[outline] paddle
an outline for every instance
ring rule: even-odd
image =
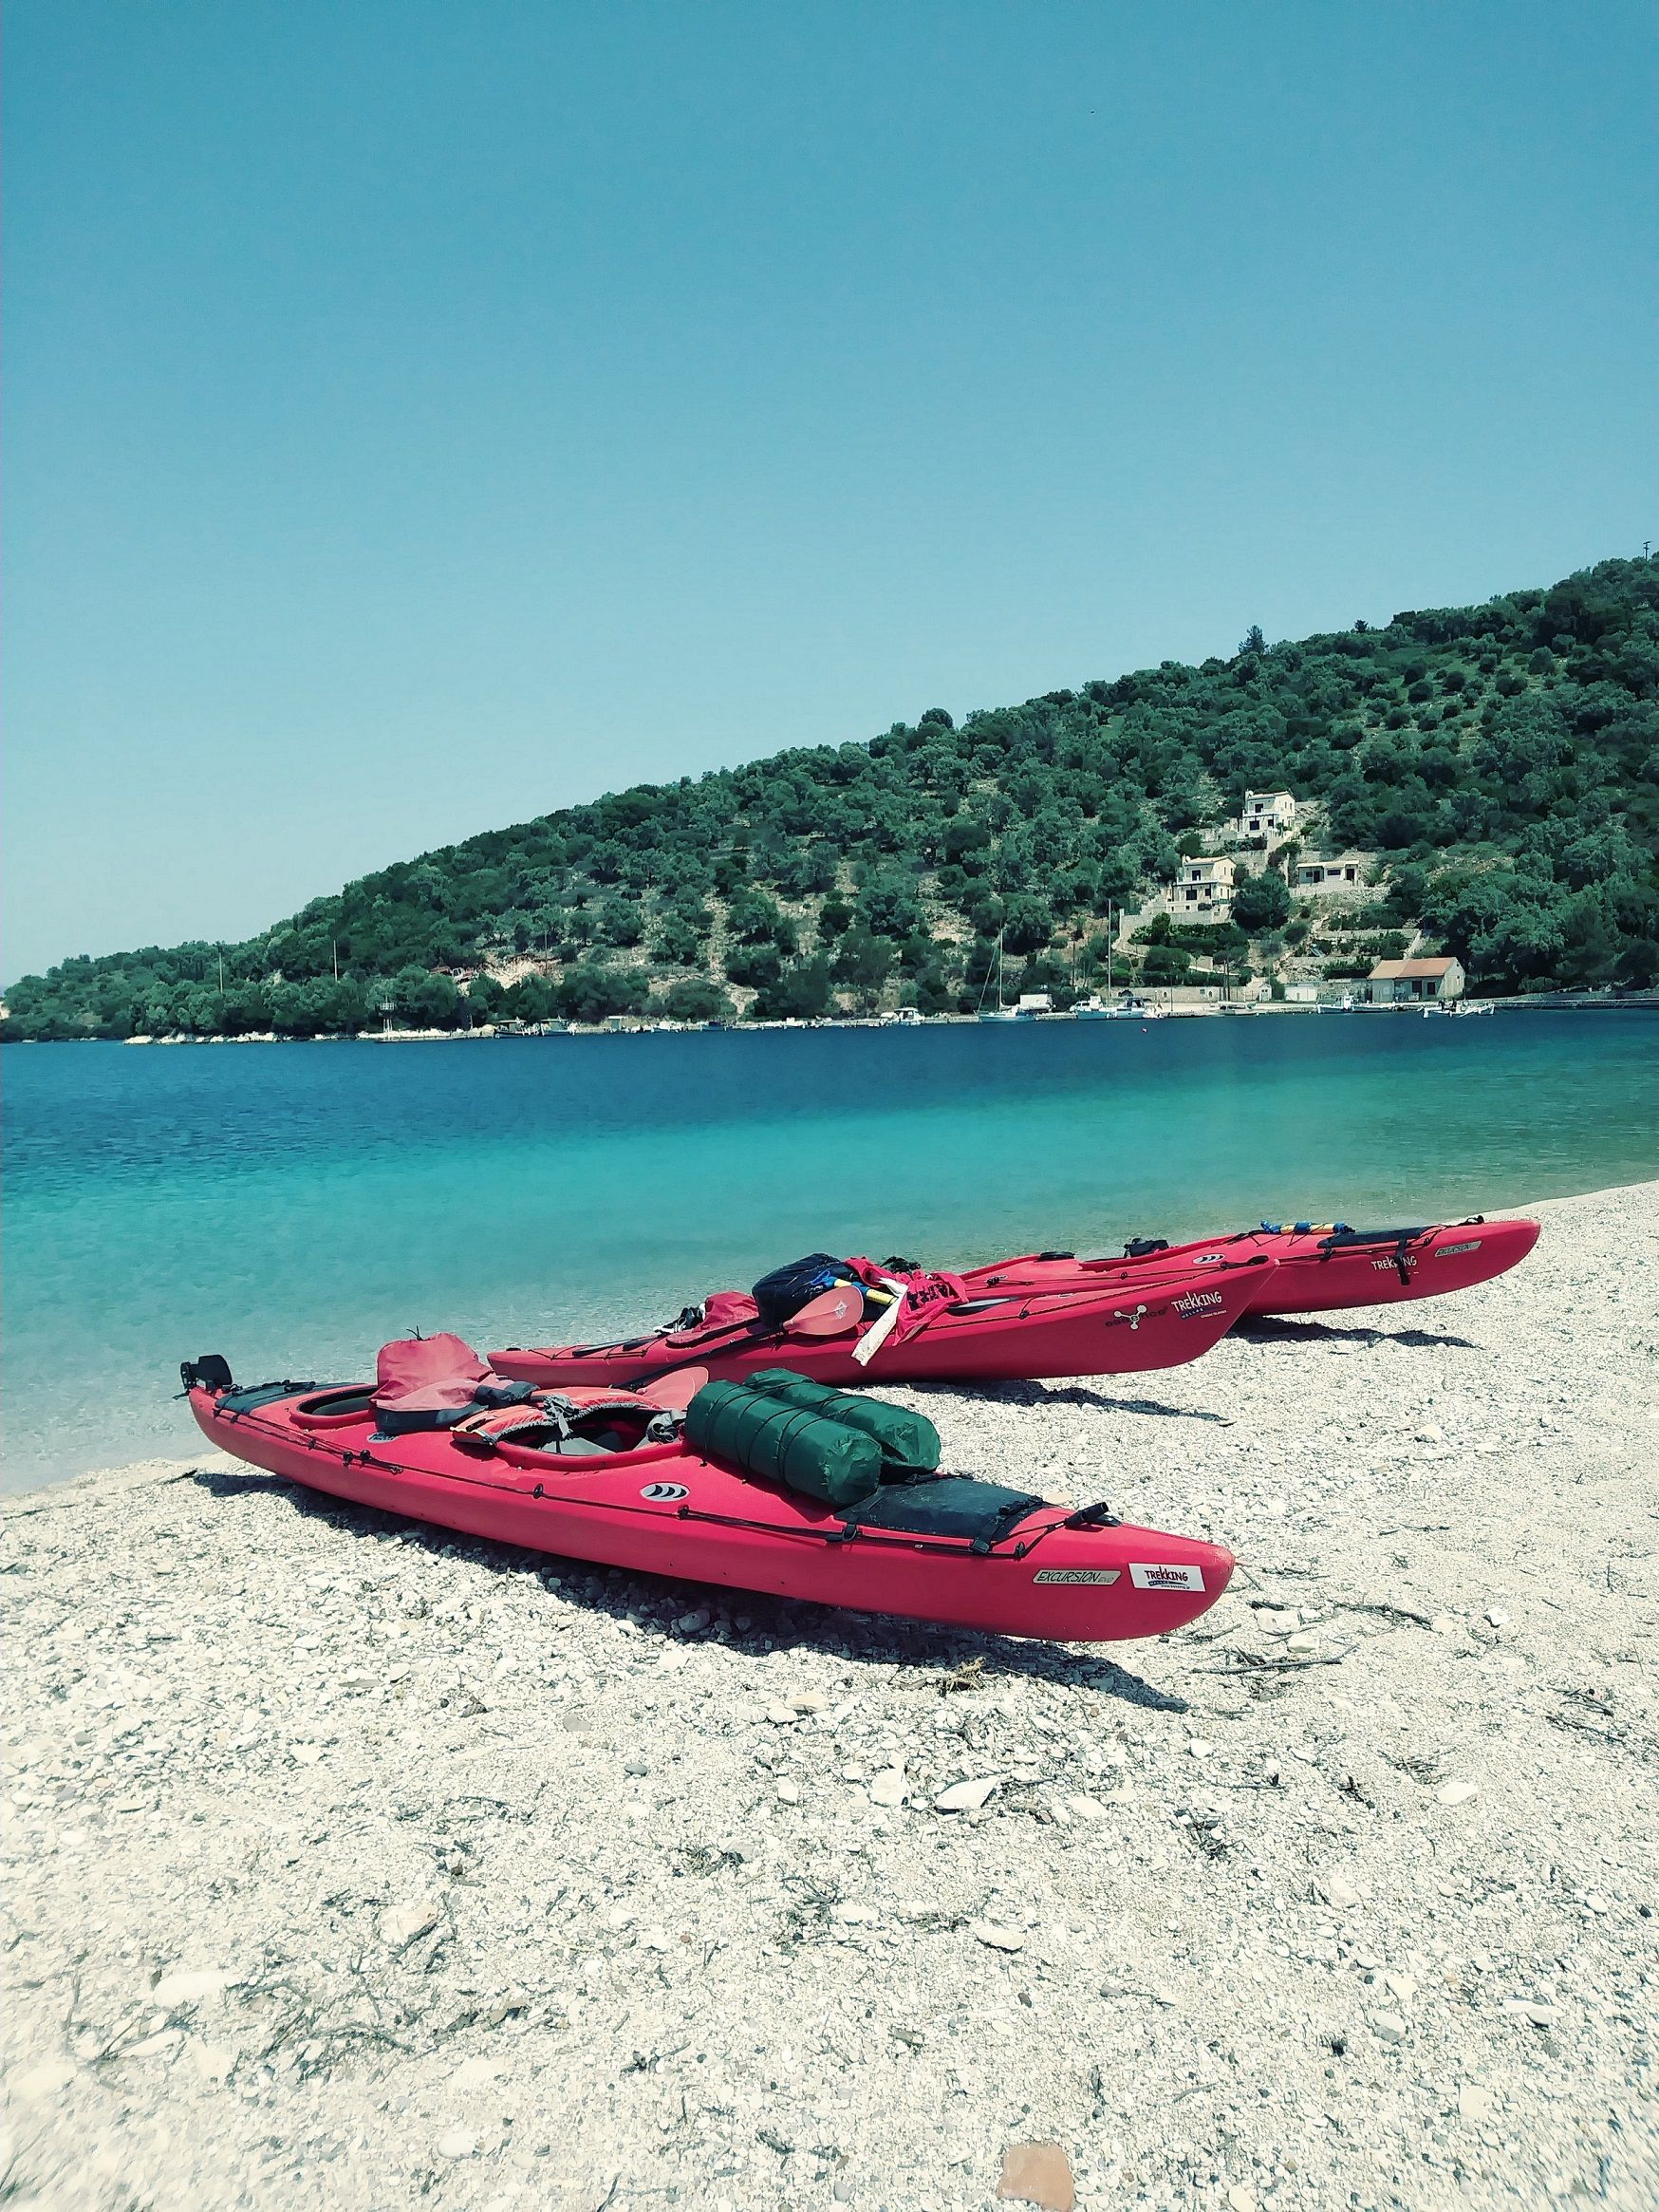
[[[640,1395],[665,1411],[683,1413],[692,1398],[709,1380],[709,1371],[703,1367],[689,1367],[672,1372],[640,1387]]]
[[[863,1298],[854,1286],[837,1286],[817,1296],[797,1311],[784,1325],[784,1333],[808,1337],[827,1337],[842,1333],[857,1324],[863,1314]]]

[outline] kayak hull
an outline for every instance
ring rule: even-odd
[[[1068,1508],[1042,1506],[985,1552],[963,1541],[864,1528],[849,1542],[830,1508],[745,1476],[674,1443],[578,1461],[506,1447],[490,1458],[475,1459],[441,1432],[372,1441],[373,1416],[308,1427],[294,1416],[314,1385],[250,1413],[226,1412],[217,1394],[193,1387],[189,1402],[202,1433],[215,1447],[315,1491],[471,1535],[564,1558],[950,1626],[1054,1640],[1111,1641],[1165,1634],[1204,1613],[1223,1592],[1235,1563],[1225,1547],[1133,1526],[1065,1526]]]
[[[1172,1261],[1202,1269],[1254,1253],[1273,1258],[1276,1267],[1257,1282],[1248,1310],[1251,1314],[1290,1316],[1368,1306],[1399,1304],[1469,1288],[1509,1270],[1533,1251],[1540,1228],[1533,1219],[1476,1220],[1397,1232],[1373,1232],[1363,1242],[1333,1241],[1326,1230],[1257,1230],[1170,1247],[1138,1261],[1047,1260],[1039,1255],[1005,1262],[986,1272],[986,1279],[1001,1284],[1045,1284],[1055,1287],[1106,1268],[1120,1282],[1122,1268],[1167,1266]]]
[[[1396,1256],[1395,1247],[1359,1247],[1320,1252],[1316,1237],[1284,1237],[1272,1247],[1278,1264],[1273,1280],[1250,1310],[1260,1314],[1296,1315],[1364,1306],[1402,1304],[1469,1288],[1509,1270],[1531,1253],[1539,1234],[1539,1224],[1529,1219],[1489,1223],[1437,1226]]]
[[[855,1359],[856,1329],[830,1339],[727,1328],[667,1331],[620,1345],[507,1347],[488,1355],[493,1372],[550,1388],[594,1383],[632,1385],[682,1366],[704,1368],[713,1378],[733,1379],[780,1363],[821,1383],[866,1386],[919,1381],[979,1383],[1143,1372],[1184,1364],[1204,1354],[1254,1305],[1275,1269],[1271,1256],[1251,1253],[1223,1265],[1180,1264],[1159,1269],[1108,1262],[1082,1282],[1000,1281],[993,1268],[963,1276],[970,1294],[965,1310],[943,1310],[909,1337],[889,1339],[865,1365]]]

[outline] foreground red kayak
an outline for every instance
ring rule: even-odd
[[[1503,1273],[1528,1256],[1539,1236],[1539,1224],[1528,1219],[1487,1220],[1476,1215],[1458,1224],[1359,1230],[1341,1224],[1263,1225],[1258,1229],[1172,1247],[1159,1240],[1136,1240],[1123,1257],[1080,1261],[1070,1255],[1032,1254],[1000,1263],[981,1276],[988,1286],[1062,1289],[1107,1277],[1121,1284],[1125,1265],[1156,1272],[1175,1264],[1202,1268],[1227,1265],[1252,1254],[1271,1257],[1277,1264],[1272,1273],[1258,1279],[1248,1310],[1252,1313],[1288,1315],[1409,1302],[1470,1287]]]
[[[635,1383],[691,1363],[725,1378],[786,1363],[820,1382],[994,1381],[1117,1374],[1175,1366],[1203,1355],[1263,1295],[1276,1269],[1271,1252],[1241,1251],[1189,1260],[1064,1262],[1052,1281],[983,1268],[951,1276],[930,1275],[901,1263],[841,1262],[843,1304],[836,1314],[834,1287],[794,1315],[775,1319],[746,1293],[718,1293],[668,1327],[613,1343],[506,1348],[489,1355],[494,1372],[541,1385]],[[897,1294],[907,1328],[879,1335]],[[1022,1269],[1047,1265],[1036,1260],[1009,1264]]]
[[[967,1476],[944,1476],[884,1490],[854,1509],[836,1509],[691,1451],[673,1431],[676,1415],[646,1396],[588,1391],[474,1415],[470,1426],[382,1435],[373,1384],[328,1387],[287,1382],[236,1391],[222,1361],[205,1359],[183,1369],[193,1414],[214,1446],[315,1490],[474,1535],[573,1559],[987,1632],[1061,1640],[1111,1640],[1165,1634],[1206,1611],[1225,1589],[1234,1562],[1225,1547],[1116,1523],[1099,1507],[1077,1511]]]

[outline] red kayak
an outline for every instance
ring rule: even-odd
[[[207,1438],[236,1457],[319,1491],[476,1536],[577,1560],[988,1632],[1061,1640],[1110,1640],[1165,1634],[1204,1613],[1224,1590],[1235,1562],[1225,1547],[1114,1522],[1099,1506],[1079,1512],[963,1475],[882,1490],[854,1510],[835,1508],[692,1452],[674,1432],[673,1388],[656,1397],[598,1389],[477,1414],[468,1425],[382,1436],[373,1385],[270,1384],[238,1392],[221,1360],[206,1359],[182,1370],[193,1412]]]
[[[1042,1257],[948,1276],[859,1259],[831,1264],[846,1279],[787,1319],[766,1315],[748,1293],[718,1293],[671,1325],[618,1342],[501,1349],[488,1355],[494,1372],[540,1385],[636,1384],[689,1363],[729,1379],[780,1363],[823,1383],[981,1382],[1118,1374],[1175,1366],[1203,1355],[1269,1292],[1276,1268],[1271,1251],[1134,1261],[1064,1262],[1053,1278],[1007,1271],[1048,1267]],[[882,1335],[897,1298],[901,1325]]]
[[[1005,1261],[981,1274],[986,1286],[1068,1288],[1108,1276],[1121,1284],[1125,1266],[1158,1271],[1173,1264],[1202,1268],[1225,1266],[1250,1255],[1270,1256],[1277,1265],[1258,1280],[1248,1309],[1251,1313],[1287,1315],[1409,1302],[1470,1287],[1500,1275],[1527,1257],[1538,1240],[1540,1225],[1529,1219],[1486,1220],[1479,1215],[1457,1224],[1360,1230],[1342,1224],[1263,1225],[1258,1229],[1172,1247],[1159,1240],[1135,1240],[1122,1257],[1080,1261],[1070,1255],[1037,1253]]]

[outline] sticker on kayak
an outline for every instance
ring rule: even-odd
[[[1034,1581],[1039,1584],[1080,1585],[1111,1585],[1120,1579],[1121,1570],[1094,1568],[1056,1568],[1037,1570]]]
[[[1472,1240],[1450,1245],[1436,1248],[1435,1256],[1444,1257],[1475,1251],[1481,1248],[1481,1240]]]
[[[656,1481],[647,1484],[642,1488],[640,1494],[642,1498],[651,1502],[673,1502],[684,1499],[689,1493],[686,1486],[673,1482]]]
[[[1395,1272],[1402,1266],[1408,1271],[1417,1266],[1417,1254],[1406,1253],[1396,1257],[1392,1255],[1386,1258],[1373,1259],[1370,1263],[1374,1272]]]
[[[1203,1592],[1205,1587],[1202,1567],[1196,1565],[1131,1563],[1129,1566],[1132,1586],[1138,1589]]]
[[[1221,1292],[1213,1290],[1189,1292],[1172,1301],[1173,1311],[1184,1319],[1218,1311],[1224,1303]]]

